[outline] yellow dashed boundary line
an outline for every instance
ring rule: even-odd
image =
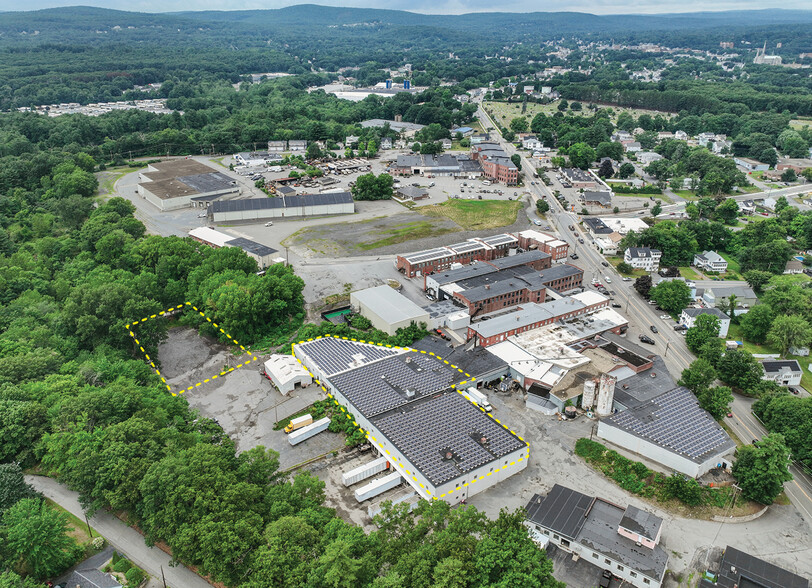
[[[174,396],[189,391],[221,376],[223,376],[252,362],[257,361],[257,357],[254,356],[234,339],[227,333],[218,324],[214,322],[189,301],[176,307],[172,307],[166,310],[135,321],[125,326],[131,336],[155,372],[161,379],[169,392]],[[193,309],[215,327],[244,352],[251,356],[250,359],[234,367],[221,372],[177,392],[173,392],[166,380],[138,340],[132,329],[135,325],[157,318],[161,318],[170,313],[187,308],[188,307]]]
[[[529,458],[529,444],[521,437],[479,406],[472,402],[478,409],[516,437],[525,443],[528,451],[527,455],[484,475],[456,487],[452,490],[435,497],[424,485],[417,480],[415,473],[410,470],[388,450],[384,448],[382,443],[373,437],[354,420],[352,424],[362,431],[367,439],[377,444],[380,448],[390,459],[399,464],[404,471],[434,500],[440,499],[474,483],[484,479],[506,468]],[[412,348],[386,345],[345,337],[339,337],[331,335],[322,336],[301,341],[297,344],[304,343],[323,338],[334,338],[408,351],[419,351]],[[343,413],[348,414],[345,409],[307,367],[295,356],[294,349],[295,344],[291,344],[291,351],[297,361],[308,373]],[[459,394],[464,395],[458,387],[474,381],[473,377],[458,367],[441,358],[433,353],[419,350],[420,353],[433,356],[469,378],[453,385]]]

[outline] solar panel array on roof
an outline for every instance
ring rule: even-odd
[[[497,246],[506,244],[510,243],[514,243],[518,241],[518,239],[512,235],[506,234],[493,235],[495,236],[486,237],[479,239],[483,242],[488,244],[492,246]]]
[[[227,241],[228,246],[235,246],[259,256],[266,256],[275,253],[277,250],[245,238],[237,238]]]
[[[484,245],[480,243],[469,241],[450,245],[447,247],[458,254],[466,253],[485,249]]]
[[[412,464],[436,486],[443,484],[497,459],[522,448],[525,444],[499,424],[484,414],[455,390],[451,390],[409,405],[402,411],[393,411],[373,420],[375,425],[407,458]]]
[[[449,255],[452,253],[446,248],[437,248],[416,253],[405,257],[408,262],[413,264],[431,260]]]
[[[402,353],[403,351],[380,346],[349,341],[332,337],[328,337],[298,344],[312,360],[317,363],[326,377],[388,357]]]
[[[577,536],[586,519],[585,516],[594,498],[560,485],[556,483],[545,498],[536,494],[526,507],[528,519],[547,529],[551,529],[572,540]]]
[[[450,386],[457,378],[458,372],[452,371],[449,367],[430,356],[414,352],[384,359],[358,369],[331,377],[330,381],[362,414],[369,418]]]
[[[608,424],[620,428],[665,448],[681,454],[696,462],[700,463],[716,451],[734,446],[733,441],[708,413],[700,408],[694,395],[686,388],[678,387],[655,398],[651,402],[623,412],[618,413],[604,421]]]

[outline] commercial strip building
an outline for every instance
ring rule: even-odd
[[[238,200],[214,202],[208,209],[208,218],[210,222],[250,221],[265,220],[280,218],[324,216],[342,214],[351,214],[355,212],[355,206],[350,192],[328,193],[245,199]]]
[[[475,261],[488,261],[507,256],[511,250],[517,247],[518,239],[511,234],[501,234],[488,237],[470,239],[464,242],[451,245],[404,255],[398,255],[395,262],[396,269],[408,277],[423,276],[448,269],[455,265],[462,265],[469,264]]]
[[[392,176],[408,176],[417,175],[433,177],[452,177],[474,179],[483,175],[482,165],[466,155],[459,155],[443,153],[434,155],[422,154],[399,155],[394,164],[387,169]]]
[[[429,326],[429,313],[387,285],[383,285],[350,293],[350,303],[354,311],[369,319],[375,328],[385,332],[389,335],[395,335],[398,329],[409,327],[412,323],[417,324],[423,323]]]
[[[662,584],[668,563],[668,554],[659,544],[663,520],[659,517],[630,505],[624,508],[599,497],[588,496],[556,483],[546,496],[535,494],[526,506],[527,516],[525,524],[532,538],[543,547],[550,543],[572,554],[574,559],[582,559],[597,567],[596,572],[607,570],[627,584],[640,588],[659,588]]]
[[[313,374],[341,406],[345,408],[366,432],[372,444],[413,489],[424,499],[443,499],[453,505],[481,492],[525,468],[529,452],[528,444],[462,396],[454,386],[464,381],[465,375],[458,369],[427,353],[403,349],[397,349],[334,338],[323,338],[294,345],[294,354]]]
[[[716,467],[727,463],[736,446],[721,426],[704,410],[700,407],[694,394],[684,387],[677,387],[633,408],[620,412],[600,421],[597,433],[599,437],[690,477],[698,477]]]
[[[243,238],[237,238],[207,227],[199,227],[189,231],[189,236],[194,240],[214,248],[227,247],[240,247],[246,254],[257,262],[259,269],[263,270],[275,263],[273,254],[278,251],[256,242]]]
[[[136,192],[163,212],[188,207],[207,207],[211,202],[224,197],[242,193],[236,181],[208,166],[191,159],[178,159],[149,164],[146,171],[139,172],[139,181]]]
[[[564,168],[562,171],[565,181],[573,188],[582,189],[596,189],[604,185],[591,172],[575,168]]]

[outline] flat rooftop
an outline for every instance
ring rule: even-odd
[[[424,317],[428,314],[426,310],[418,306],[413,302],[387,285],[383,285],[351,293],[351,301],[355,301],[371,310],[377,315],[384,318],[391,324],[398,323],[408,320],[416,320]]]

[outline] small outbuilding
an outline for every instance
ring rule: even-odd
[[[413,302],[387,285],[383,285],[351,293],[350,301],[353,309],[371,321],[374,327],[391,335],[396,335],[396,329],[409,327],[411,323],[417,324],[422,323],[429,324],[429,315],[428,311],[418,306]]]
[[[264,364],[265,374],[284,396],[295,389],[297,385],[304,387],[312,383],[313,379],[311,374],[306,370],[296,358],[290,355],[278,355],[274,354]]]

